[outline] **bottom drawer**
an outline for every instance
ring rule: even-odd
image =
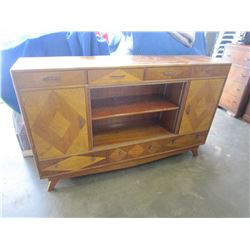
[[[105,152],[101,152],[97,154],[94,153],[86,155],[79,155],[67,157],[68,158],[49,160],[41,161],[38,163],[39,173],[41,178],[53,177],[54,176],[64,174],[68,174],[84,170],[85,169],[102,164],[106,162],[106,154]]]
[[[90,169],[108,166],[108,164],[124,162],[134,160],[141,159],[152,156],[159,155],[164,153],[177,151],[182,149],[191,148],[205,143],[207,132],[202,132],[194,134],[179,136],[147,142],[114,148],[97,152],[91,152],[85,155],[79,155],[68,157],[69,158],[41,161],[39,164],[39,170],[41,178],[45,178],[52,177],[58,175],[66,175],[83,171],[87,171]]]

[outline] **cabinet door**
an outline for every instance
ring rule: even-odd
[[[182,134],[209,130],[210,125],[217,107],[218,102],[224,85],[225,79],[212,79],[210,80],[195,80],[191,81],[189,90],[186,102],[179,132]]]
[[[25,115],[31,141],[39,159],[45,159],[72,154],[76,154],[85,152],[89,149],[88,130],[86,107],[85,92],[84,88],[74,88],[72,89],[66,89],[27,91],[21,93],[22,103]]]

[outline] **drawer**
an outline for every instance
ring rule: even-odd
[[[42,178],[46,178],[49,176],[53,176],[56,174],[72,173],[80,171],[87,169],[93,168],[102,164],[106,162],[106,157],[105,153],[93,153],[89,155],[77,155],[62,159],[54,159],[42,161],[39,161],[39,165],[38,163],[40,176]]]
[[[190,147],[197,145],[204,144],[206,139],[206,132],[202,132],[198,133],[189,135],[182,136],[171,139],[165,146],[165,147],[167,150],[183,148]]]
[[[150,67],[152,68],[147,68],[145,74],[145,80],[151,80],[149,81],[160,80],[177,79],[181,79],[190,78],[191,76],[191,67]]]
[[[18,79],[16,82],[18,86],[18,88],[22,89],[33,88],[41,88],[45,87],[47,88],[59,86],[76,85],[82,85],[86,83],[87,83],[87,75],[85,71],[79,71],[81,70],[77,71],[50,71],[28,72],[21,72],[15,73],[16,78]]]
[[[226,77],[230,69],[230,65],[216,65],[211,66],[207,65],[204,65],[200,66],[195,66],[193,67],[192,76],[193,78],[208,77]]]
[[[225,91],[224,91],[222,95],[220,100],[219,105],[220,106],[236,114],[238,110],[240,102],[240,98],[236,97]]]
[[[238,82],[234,82],[234,84],[229,84],[225,86],[223,91],[224,91],[235,97],[236,97],[240,99],[242,96],[245,90],[245,86],[241,86],[243,85]]]
[[[131,83],[142,82],[143,80],[144,69],[140,68],[140,69],[136,68],[130,69],[132,68],[124,69],[120,68],[118,69],[104,69],[92,70],[88,70],[88,76],[89,84],[98,85],[108,85],[118,83],[124,83],[122,84]]]
[[[248,49],[242,50],[244,49],[239,49],[231,47],[226,47],[223,57],[226,60],[232,63],[237,64],[250,68],[250,51]]]
[[[134,158],[144,157],[156,154],[163,153],[180,150],[186,148],[191,148],[198,145],[204,144],[207,136],[207,132],[199,132],[199,133],[188,135],[178,136],[171,138],[160,140],[143,143],[112,149],[107,152],[109,162],[117,162],[121,161],[130,160]]]
[[[230,72],[227,79],[224,90],[232,95],[239,97],[241,97],[244,92],[246,87],[249,80],[250,73],[249,72],[247,69],[233,65],[231,68]]]

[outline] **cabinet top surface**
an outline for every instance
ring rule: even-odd
[[[175,66],[198,65],[223,64],[231,64],[219,59],[213,59],[210,57],[192,55],[194,56],[85,56],[77,57],[73,56],[61,57],[27,57],[19,58],[10,70],[15,71],[36,70],[69,69],[88,69],[105,68],[128,67],[138,67]]]

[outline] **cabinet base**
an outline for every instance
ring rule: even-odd
[[[165,158],[169,156],[177,155],[184,152],[191,150],[193,157],[199,156],[198,155],[198,147],[193,148],[185,149],[184,149],[172,152],[165,152],[165,153],[149,157],[140,159],[135,160],[137,161],[118,162],[114,164],[108,164],[105,166],[94,168],[83,170],[85,171],[76,172],[73,174],[68,174],[59,176],[61,177],[48,178],[49,182],[47,191],[49,192],[54,190],[56,185],[60,179],[70,178],[92,174],[107,172],[120,169],[128,168],[132,167],[151,162],[155,160],[157,160]]]

